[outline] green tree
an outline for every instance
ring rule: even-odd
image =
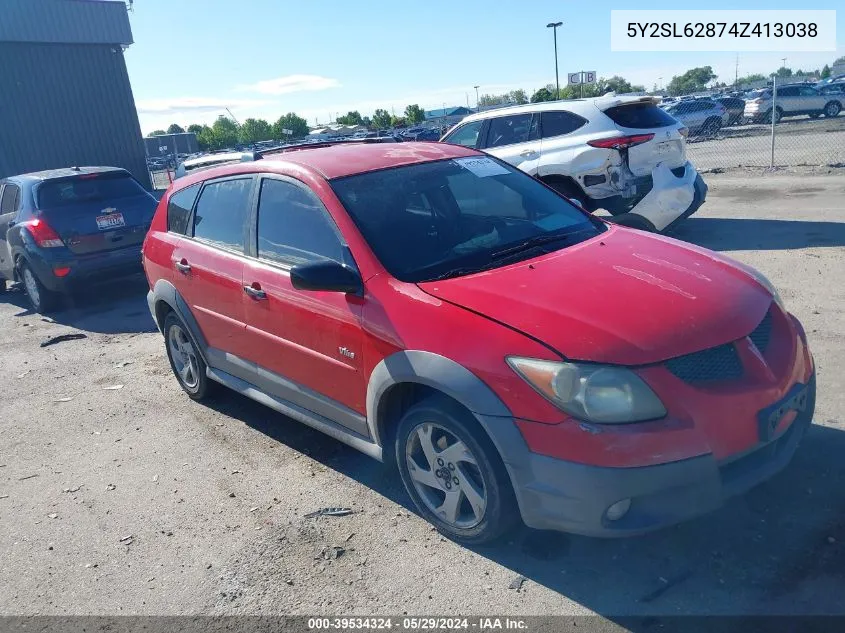
[[[404,112],[407,122],[412,125],[415,124],[420,123],[425,120],[425,111],[417,104],[411,104],[406,107]]]
[[[845,56],[843,56],[838,58],[833,62],[832,66],[836,66],[838,65],[845,64]]]
[[[829,65],[825,64],[821,71],[820,76],[821,79],[826,79],[830,77],[832,73],[831,69]]]
[[[239,129],[238,125],[230,119],[221,114],[211,127],[217,148],[228,148],[237,145],[239,135],[238,133]]]
[[[361,125],[363,120],[361,114],[357,111],[350,111],[345,115],[337,117],[336,122],[340,124],[347,125]]]
[[[645,92],[645,87],[641,85],[633,85],[621,76],[614,75],[608,79],[604,78],[599,78],[596,87],[596,91],[599,96],[610,92],[614,92],[618,94],[622,94],[636,92]]]
[[[279,118],[272,126],[272,137],[277,140],[298,139],[307,136],[309,131],[307,121],[303,118],[291,112]],[[282,130],[289,130],[293,133],[287,136]]]
[[[692,68],[679,76],[674,76],[667,86],[667,90],[671,96],[676,96],[688,94],[705,90],[707,85],[717,77],[710,66]]]
[[[530,99],[531,103],[546,102],[555,100],[554,89],[550,91],[547,87],[543,87],[534,92]]]
[[[180,134],[185,132],[185,131],[182,127],[175,123],[170,125],[167,129],[167,133],[170,134]]]
[[[202,125],[197,133],[197,140],[199,149],[203,151],[210,151],[221,148],[217,140],[211,127],[207,125]]]
[[[737,86],[741,86],[763,81],[764,81],[768,78],[764,75],[760,74],[751,74],[744,77],[737,78],[736,83]]]
[[[192,124],[188,126],[187,130],[189,133],[193,133],[198,135],[202,130],[204,126],[197,124]]]
[[[405,117],[397,117],[394,115],[392,115],[391,118],[390,126],[395,128],[400,127],[398,128],[403,128],[407,126],[408,122]]]
[[[517,104],[524,104],[528,103],[528,98],[524,90],[520,89],[509,91],[508,95],[511,101]]]
[[[782,66],[775,72],[775,76],[779,78],[788,78],[793,76],[793,71],[789,68]]]
[[[165,135],[168,133],[164,130],[158,129],[153,131],[148,134],[148,137],[151,137]]]
[[[239,128],[239,138],[242,143],[247,144],[253,144],[262,141],[270,140],[273,136],[271,126],[265,120],[261,119],[247,118]]]
[[[372,117],[372,121],[374,126],[379,129],[391,127],[391,115],[386,110],[382,109],[376,109]]]

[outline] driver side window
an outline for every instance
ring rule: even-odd
[[[477,146],[479,134],[484,121],[475,121],[466,124],[456,129],[443,140],[443,142],[450,143],[467,147],[474,148]]]

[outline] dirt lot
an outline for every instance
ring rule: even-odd
[[[845,176],[710,176],[711,196],[701,212],[679,229],[677,236],[727,253],[764,271],[781,289],[784,300],[805,325],[817,360],[819,392],[815,423],[790,467],[770,482],[704,518],[642,538],[614,541],[523,531],[499,546],[469,550],[442,538],[414,513],[394,474],[369,458],[231,392],[209,406],[193,403],[178,389],[145,305],[143,279],[95,291],[48,322],[28,311],[19,290],[0,298],[0,383],[0,582],[0,614],[184,614],[191,613],[402,614],[572,614],[596,612],[606,617],[700,613],[845,613],[845,391],[842,387],[845,370]],[[304,518],[305,514],[324,506],[350,506],[355,513],[344,517]],[[78,331],[88,337],[39,348],[48,336]],[[509,587],[519,574],[527,578],[519,590]]]

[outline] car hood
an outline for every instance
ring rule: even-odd
[[[418,284],[425,292],[521,331],[553,348],[568,359],[638,366],[653,363],[722,344],[746,336],[759,324],[771,304],[772,296],[760,283],[730,260],[708,250],[668,238],[629,229],[613,228],[597,237],[565,249],[508,266],[471,275]]]

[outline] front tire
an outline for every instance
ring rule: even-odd
[[[825,107],[823,112],[824,112],[825,117],[832,118],[838,116],[841,110],[840,104],[836,101],[830,101]]]
[[[207,366],[195,346],[187,328],[174,312],[169,312],[165,319],[163,328],[168,358],[173,372],[183,390],[194,400],[200,401],[212,395],[217,383],[212,382],[207,376],[206,372]]]
[[[27,297],[34,312],[44,314],[53,310],[56,306],[58,302],[58,296],[46,288],[31,267],[25,261],[20,264],[19,273]]]
[[[520,518],[511,483],[498,452],[468,411],[447,397],[435,395],[413,406],[404,414],[398,425],[395,441],[395,456],[403,483],[421,515],[447,537],[464,545],[478,545],[495,541],[515,526]]]

